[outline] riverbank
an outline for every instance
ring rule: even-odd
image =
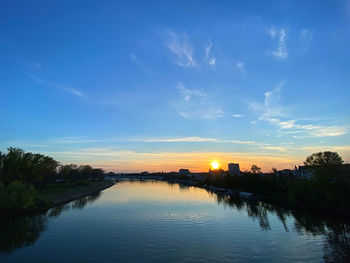
[[[108,180],[105,181],[97,182],[87,185],[85,185],[77,186],[66,191],[56,193],[46,194],[42,194],[41,197],[50,201],[50,204],[48,208],[54,207],[57,206],[62,205],[80,198],[84,197],[88,195],[95,194],[112,186],[116,183],[115,182]]]
[[[17,216],[44,211],[51,208],[59,206],[86,196],[98,193],[114,185],[115,183],[114,181],[106,180],[85,185],[80,185],[72,187],[67,188],[63,187],[63,188],[56,187],[56,191],[48,190],[46,189],[39,194],[41,202],[32,208],[26,209],[0,210],[0,219],[15,216]]]

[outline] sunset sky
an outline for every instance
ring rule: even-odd
[[[186,167],[193,171],[208,171],[211,161],[217,160],[225,170],[228,162],[239,162],[242,170],[249,169],[254,162],[268,172],[272,167],[289,168],[302,164],[308,154],[323,150],[337,151],[346,162],[350,161],[350,1],[185,1],[32,1],[0,1],[0,151],[12,146],[49,155],[63,163],[84,163],[116,172],[149,171],[171,171]]]

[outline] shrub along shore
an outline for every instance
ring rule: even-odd
[[[61,165],[51,157],[45,156],[40,154],[26,153],[22,150],[17,148],[8,148],[8,154],[0,153],[0,218],[43,210],[69,202],[87,195],[94,194],[107,188],[112,186],[114,182],[104,180],[105,172],[101,169],[95,169],[88,165],[84,165],[78,166],[73,164],[67,165]]]

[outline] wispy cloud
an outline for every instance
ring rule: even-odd
[[[242,73],[246,73],[245,67],[245,63],[244,63],[240,61],[236,63],[236,68]]]
[[[305,28],[307,29],[303,29],[300,34],[300,41],[302,46],[302,50],[305,52],[309,50],[309,47],[311,42],[313,38],[313,32],[309,29]]]
[[[178,89],[180,93],[183,97],[185,101],[190,101],[193,95],[194,96],[203,97],[207,97],[208,95],[204,92],[200,90],[191,90],[186,88],[182,82],[179,82],[177,86]]]
[[[194,58],[192,45],[189,42],[189,40],[187,35],[179,35],[171,31],[168,32],[169,38],[167,42],[167,46],[169,49],[171,51],[176,55],[177,59],[175,63],[180,66],[188,68],[189,67],[194,67],[198,66]]]
[[[273,90],[265,92],[264,97],[264,103],[248,102],[248,108],[260,117],[258,119],[266,122],[277,127],[279,129],[276,131],[280,134],[292,134],[294,138],[313,137],[330,137],[339,136],[347,133],[348,131],[347,127],[332,125],[327,126],[310,123],[301,123],[294,119],[286,119],[282,107],[279,103],[282,88],[284,85],[283,81]]]
[[[66,136],[68,137],[56,138],[52,139],[48,141],[47,142],[47,143],[58,144],[77,144],[92,143],[101,142],[105,142],[106,140],[97,139],[93,139],[85,137],[80,137],[70,136]]]
[[[269,120],[274,118],[283,116],[283,110],[279,103],[281,90],[284,84],[284,82],[280,82],[276,87],[276,88],[270,91],[265,92],[264,95],[264,103],[261,103],[249,101],[247,102],[248,106],[249,109],[254,113],[259,116],[259,120]]]
[[[269,33],[272,39],[275,39],[277,34],[277,31],[273,28],[272,27],[269,31]]]
[[[269,30],[269,33],[272,39],[278,41],[276,49],[270,52],[269,53],[279,60],[284,60],[288,58],[288,52],[286,42],[286,36],[287,38],[286,30],[282,28],[283,29],[277,30],[273,28]]]
[[[75,88],[68,86],[64,84],[57,83],[48,81],[45,80],[32,75],[29,75],[31,79],[38,83],[64,91],[64,92],[72,94],[81,98],[85,97],[84,96],[84,94],[79,90]]]
[[[213,45],[211,39],[209,38],[207,45],[205,47],[205,58],[209,65],[214,66],[216,65],[216,57],[211,54],[211,49]]]
[[[243,117],[243,115],[241,114],[233,114],[232,117],[239,118]]]
[[[283,152],[287,150],[285,147],[271,146],[265,146],[264,149],[271,150],[283,151]]]
[[[215,138],[206,138],[194,136],[195,137],[191,137],[173,138],[159,138],[147,139],[143,141],[145,142],[217,142],[217,139]]]
[[[189,137],[171,138],[155,138],[142,140],[145,142],[208,142],[225,143],[244,144],[256,144],[256,142],[252,141],[231,140],[227,140],[215,138],[211,138],[194,136],[193,137]]]
[[[209,119],[222,117],[224,114],[223,110],[209,99],[209,95],[205,92],[201,90],[193,89],[188,89],[181,81],[177,85],[178,93],[179,91],[180,98],[176,101],[171,102],[171,106],[175,108],[179,113],[183,117],[187,119]]]

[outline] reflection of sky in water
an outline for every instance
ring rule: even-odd
[[[116,185],[112,188],[118,191],[118,193],[110,191],[106,191],[104,194],[103,202],[111,202],[115,203],[130,202],[147,202],[151,201],[163,203],[162,202],[170,203],[169,202],[183,203],[196,202],[215,203],[215,198],[207,198],[211,196],[206,190],[199,188],[193,187],[181,186],[177,184],[169,184],[166,182],[162,182],[150,181],[146,182],[134,181],[123,181]]]
[[[33,245],[20,248],[7,255],[0,256],[1,262],[117,262],[211,262],[320,262],[326,253],[324,250],[326,243],[325,235],[319,231],[312,234],[306,228],[324,228],[324,222],[316,218],[303,217],[303,215],[293,214],[288,210],[262,204],[251,204],[218,197],[202,189],[191,187],[181,187],[177,184],[171,185],[165,182],[122,182],[106,190],[97,198],[92,198],[90,202],[81,201],[68,204],[63,212],[48,220],[47,226]]]

